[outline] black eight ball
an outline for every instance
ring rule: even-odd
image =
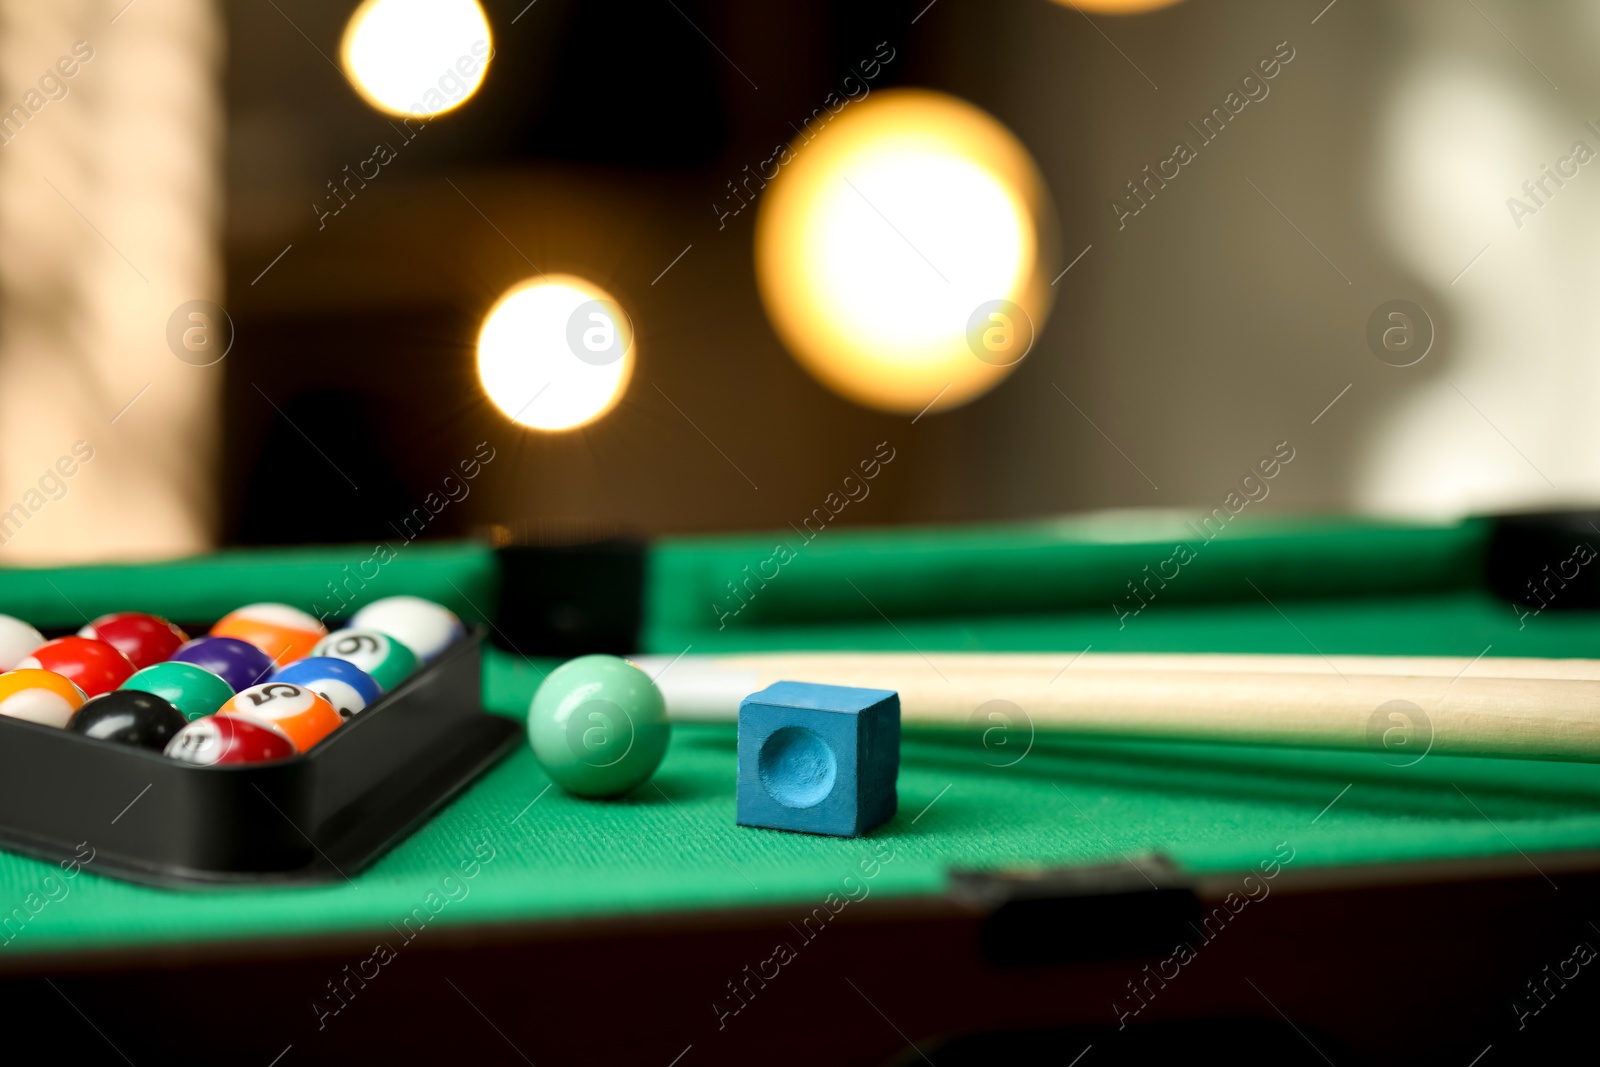
[[[116,690],[95,697],[83,704],[69,721],[67,729],[95,739],[144,748],[159,752],[164,750],[169,740],[187,724],[187,719],[175,706],[158,696],[137,690]]]

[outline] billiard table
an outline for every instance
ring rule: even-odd
[[[155,889],[97,875],[92,859],[70,880],[53,864],[0,852],[0,908],[16,916],[0,935],[0,975],[12,1016],[85,1062],[412,1062],[425,1056],[487,1062],[804,1063],[1125,1062],[1197,1049],[1293,1062],[1525,1062],[1578,1037],[1600,926],[1600,766],[1439,756],[1382,743],[1352,753],[1060,737],[1032,729],[1024,717],[958,731],[905,731],[896,818],[863,839],[819,837],[735,826],[735,728],[679,724],[655,779],[622,800],[595,803],[562,794],[521,746],[370,867],[328,884],[298,888]],[[595,650],[690,654],[788,649],[1035,651],[1060,657],[1065,685],[1081,650],[1583,657],[1600,651],[1600,615],[1554,596],[1535,612],[1490,590],[1496,523],[1482,518],[1437,526],[1309,517],[1237,523],[1208,540],[1170,514],[1128,513],[983,527],[806,530],[595,545],[531,545],[504,527],[476,542],[401,544],[380,567],[370,545],[239,551],[155,564],[0,571],[0,610],[62,632],[103,611],[141,608],[196,626],[251,600],[280,600],[318,611],[403,592],[433,598],[490,629],[481,700],[490,714],[519,717],[544,674],[566,654]],[[1194,546],[1174,575],[1174,544]]]

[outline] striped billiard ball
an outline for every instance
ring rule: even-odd
[[[386,634],[407,646],[422,663],[430,662],[464,635],[465,630],[461,621],[455,614],[439,604],[419,597],[402,595],[379,599],[359,609],[351,618],[349,625],[353,630],[371,630]]]
[[[276,603],[258,603],[239,608],[225,616],[213,626],[210,632],[212,636],[236,638],[251,643],[265,652],[279,665],[285,665],[309,654],[313,646],[326,635],[327,629],[320,621],[305,612],[286,604]]]
[[[317,644],[311,654],[316,657],[331,657],[347,661],[369,674],[385,693],[391,691],[417,668],[417,657],[403,644],[378,631],[350,629],[333,632]]]
[[[199,766],[242,764],[289,758],[297,753],[289,738],[274,728],[241,718],[212,715],[191,722],[178,733],[165,749],[165,756]]]
[[[85,702],[85,694],[68,679],[51,671],[33,668],[22,668],[0,674],[0,715],[60,728],[65,728],[71,717]]]
[[[307,751],[335,730],[343,721],[339,714],[327,700],[309,689],[289,683],[274,681],[245,689],[223,705],[217,712],[218,717],[239,717],[276,729],[288,737],[300,752]]]
[[[0,615],[0,672],[15,669],[20,661],[47,641],[42,634],[32,626],[9,615]]]
[[[272,680],[302,686],[323,697],[338,711],[342,719],[349,719],[380,699],[383,691],[372,677],[349,661],[332,657],[309,657],[282,668],[275,673]]]

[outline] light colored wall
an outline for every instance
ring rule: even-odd
[[[167,321],[176,307],[194,298],[220,299],[220,100],[216,90],[223,42],[218,12],[210,0],[164,0],[124,6],[127,0],[0,0],[0,107],[43,103],[0,149],[0,514],[0,564],[165,555],[193,551],[212,542],[214,517],[213,464],[221,367],[198,368],[176,359],[166,342]],[[70,79],[48,81],[60,57],[73,55],[77,41],[79,67]],[[61,469],[74,471],[67,479],[47,475],[82,442]]]
[[[1600,394],[1591,303],[1600,256],[1594,237],[1600,209],[1600,167],[1584,168],[1538,216],[1514,227],[1504,201],[1581,137],[1600,151],[1600,137],[1582,124],[1600,116],[1591,52],[1600,24],[1594,5],[1480,3],[1340,1],[1317,17],[1323,3],[1191,1],[1145,17],[1093,20],[1050,3],[952,7],[941,27],[955,56],[954,82],[1009,122],[1035,154],[1057,196],[1066,256],[1094,247],[1062,282],[1055,317],[1022,372],[990,398],[973,468],[962,507],[1020,514],[1093,506],[1214,504],[1275,441],[1291,440],[1298,457],[1273,486],[1274,507],[1436,515],[1588,500],[1600,495],[1593,411]],[[1376,360],[1363,337],[1368,314],[1393,296],[1418,301],[1438,323],[1438,341],[1421,364],[1399,369]],[[1286,40],[1296,56],[1214,143],[1202,147],[1187,126],[1223,99],[1255,62]],[[1120,231],[1108,202],[1182,136],[1198,147],[1198,158]],[[1106,437],[1063,401],[1052,383],[1070,395]],[[1486,244],[1490,249],[1455,285],[1451,282]],[[1311,420],[1348,385],[1350,391],[1314,425]],[[1160,489],[1117,454],[1109,436]]]

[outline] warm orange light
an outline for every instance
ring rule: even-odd
[[[811,139],[798,138],[780,159],[780,172],[762,195],[756,230],[756,269],[763,303],[780,338],[805,368],[829,388],[863,405],[889,411],[918,412],[936,400],[938,411],[972,400],[997,385],[1026,355],[1049,312],[1051,292],[1046,272],[1054,258],[1054,214],[1043,182],[1026,150],[1004,126],[982,110],[951,96],[924,90],[889,90],[849,104]]]
[[[474,94],[482,82],[493,53],[491,35],[486,16],[477,0],[365,0],[349,19],[340,50],[345,72],[370,105],[392,115],[432,116],[455,109]]]
[[[535,429],[553,431],[572,429],[599,419],[618,403],[631,375],[634,359],[634,336],[629,316],[607,292],[583,278],[570,275],[546,275],[522,283],[503,295],[485,318],[477,344],[479,378],[491,400],[516,423]]]
[[[1086,12],[1102,14],[1136,14],[1155,10],[1176,4],[1181,0],[1055,0],[1064,6],[1074,7]]]

